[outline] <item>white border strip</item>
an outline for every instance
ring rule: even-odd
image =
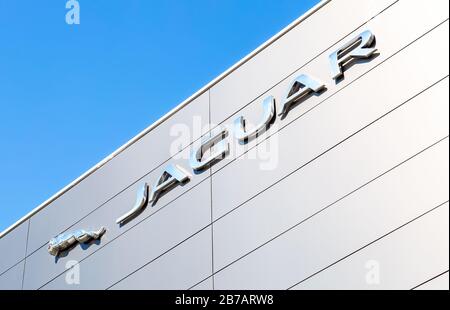
[[[198,91],[144,130],[114,152],[62,189],[55,194],[50,198],[34,209],[15,223],[3,231],[0,235],[0,239],[6,235],[57,199],[103,166],[126,149],[172,116],[211,88],[259,53],[309,17],[314,13],[330,2],[332,0],[321,0],[320,2],[282,30],[227,70]]]

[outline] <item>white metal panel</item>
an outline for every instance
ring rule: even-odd
[[[10,268],[25,258],[26,247],[28,230],[29,226],[29,220],[20,225],[12,232],[1,239],[0,240],[0,251],[1,255],[0,264],[0,276]]]
[[[449,269],[449,210],[448,203],[446,205],[386,237],[349,257],[326,270],[298,285],[292,288],[301,290],[308,289],[331,289],[360,290],[364,289],[371,290],[408,290],[444,271]]]
[[[20,263],[11,268],[0,276],[0,290],[21,290],[22,288],[23,270],[25,261],[21,261]]]
[[[354,194],[346,197],[331,207],[304,222],[300,225],[246,256],[223,270],[215,274],[215,289],[287,289],[335,262],[427,212],[448,200],[448,184],[445,190],[440,186],[434,188],[430,186],[420,190],[416,190],[416,184],[422,182],[413,178],[414,170],[407,170],[403,172],[394,170],[381,180],[361,189]],[[417,157],[418,164],[426,167],[434,165],[442,169],[448,169],[448,150],[449,144],[447,139]],[[434,175],[423,177],[433,185],[439,182],[433,179]],[[446,180],[438,179],[442,182],[448,181],[448,176]],[[418,173],[417,178],[422,178]]]
[[[415,290],[449,290],[449,273],[447,270],[447,272],[417,287]]]
[[[213,281],[212,277],[211,277],[207,279],[198,284],[191,288],[189,289],[192,290],[213,290]]]
[[[211,228],[209,227],[177,247],[168,253],[112,287],[115,290],[145,290],[150,289],[159,290],[163,289],[172,290],[185,290],[207,277],[212,271],[212,253]]]
[[[254,249],[281,233],[390,169],[432,144],[448,135],[448,109],[448,79],[441,83],[352,138],[341,145],[243,205],[214,224],[214,259],[216,271]],[[414,165],[402,175],[406,178],[414,178],[415,174],[427,176],[427,181],[412,184],[408,190],[415,192],[423,188],[422,198],[430,196],[430,201],[448,195],[448,172],[444,169],[448,164],[427,167],[425,160],[425,165]],[[380,195],[387,194],[382,191]],[[356,218],[351,220],[360,221]]]

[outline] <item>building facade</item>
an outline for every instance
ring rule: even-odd
[[[359,289],[448,289],[449,251],[449,38],[448,1],[390,0],[332,0],[322,2],[108,158],[2,234],[0,241],[0,289]],[[49,240],[60,235],[52,244],[54,252],[50,253]]]

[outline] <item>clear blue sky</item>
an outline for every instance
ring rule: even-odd
[[[66,25],[66,0],[38,0],[32,1],[0,0],[0,138],[0,231],[6,228],[101,160],[261,44],[317,3],[317,0],[80,0],[80,25]]]

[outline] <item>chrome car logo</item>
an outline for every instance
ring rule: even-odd
[[[65,233],[61,234],[56,237],[51,239],[48,244],[48,252],[54,256],[58,256],[62,252],[70,248],[77,243],[85,243],[89,241],[94,240],[101,238],[106,231],[106,227],[102,227],[97,231],[86,231],[82,229],[76,231],[71,233]]]

